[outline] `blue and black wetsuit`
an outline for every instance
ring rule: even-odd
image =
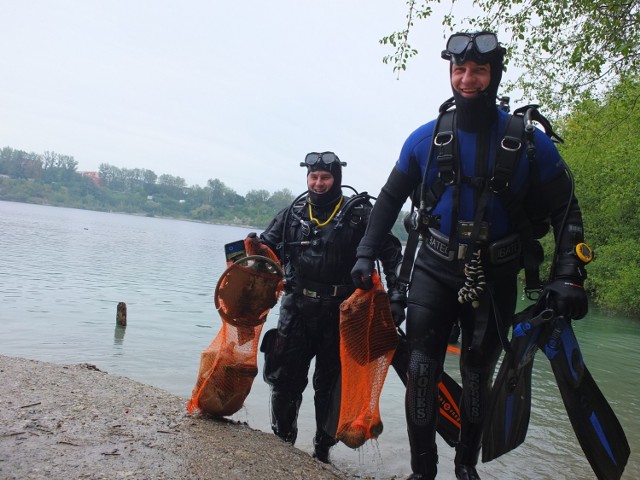
[[[456,179],[445,187],[429,214],[438,222],[422,232],[423,241],[416,257],[409,290],[406,328],[410,347],[406,401],[406,410],[413,471],[426,473],[423,478],[435,476],[436,452],[437,384],[442,373],[449,335],[454,322],[460,317],[462,330],[461,369],[463,384],[463,397],[461,401],[461,433],[455,464],[476,465],[482,437],[482,427],[494,370],[501,351],[501,337],[505,336],[516,306],[517,294],[517,275],[522,265],[518,242],[520,233],[502,197],[490,191],[480,202],[486,184],[492,176],[495,160],[510,115],[496,108],[492,122],[471,132],[458,128],[454,130]],[[582,220],[565,164],[553,143],[542,130],[535,130],[535,160],[530,164],[523,147],[507,186],[531,222],[551,224],[560,243],[573,244],[582,239]],[[399,158],[377,200],[371,216],[367,232],[358,249],[358,258],[375,258],[383,235],[395,221],[407,198],[414,193],[423,179],[431,187],[440,174],[437,158],[438,148],[432,147],[436,119],[416,129],[404,143]],[[476,305],[458,302],[459,291],[464,284],[468,249],[478,253],[488,283]],[[476,239],[470,240],[470,234],[479,220],[483,224],[476,229]]]

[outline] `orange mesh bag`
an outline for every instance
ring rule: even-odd
[[[193,414],[196,410],[216,416],[227,416],[236,413],[242,406],[250,391],[254,379],[257,374],[257,353],[261,331],[270,309],[276,304],[281,291],[283,274],[277,262],[265,256],[250,255],[230,264],[219,280],[215,292],[215,304],[223,323],[221,329],[208,347],[202,352],[199,373],[191,398],[187,405],[188,412]]]
[[[384,289],[378,274],[374,272],[373,279],[374,287],[368,291],[358,289],[340,305],[340,350],[342,379],[340,413],[336,438],[351,448],[359,448],[369,439],[376,439],[382,432],[383,428],[379,408],[379,397],[398,342],[398,335],[392,316],[388,296]]]

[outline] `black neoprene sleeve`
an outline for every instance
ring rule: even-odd
[[[409,196],[416,186],[416,180],[394,167],[380,193],[376,201],[370,217],[365,235],[361,241],[357,250],[357,258],[364,258],[375,259],[382,244],[385,236],[392,228],[402,207]]]
[[[540,198],[545,198],[550,206],[550,220],[558,246],[557,255],[554,265],[553,278],[570,278],[581,285],[586,277],[584,265],[573,253],[577,244],[584,241],[583,221],[577,199],[573,193],[572,180],[569,174],[564,173],[541,187]]]

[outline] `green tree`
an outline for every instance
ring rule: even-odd
[[[638,47],[640,40],[640,0],[617,2],[599,2],[595,0],[472,0],[470,9],[468,1],[452,0],[450,10],[440,19],[445,30],[486,30],[499,31],[502,43],[507,47],[507,62],[521,72],[515,80],[504,85],[508,92],[518,87],[527,98],[535,98],[547,107],[557,112],[564,111],[591,97],[595,90],[603,90],[621,78],[638,76],[640,66]],[[419,52],[409,44],[409,34],[416,20],[422,20],[432,16],[434,5],[440,4],[439,0],[407,0],[408,11],[406,27],[382,38],[379,43],[393,47],[394,53],[384,57],[383,61],[394,65],[394,71],[405,70],[409,59]]]
[[[272,210],[279,211],[285,208],[290,205],[294,201],[294,197],[292,193],[289,189],[285,188],[284,189],[274,192],[269,198],[267,202],[268,205]]]
[[[259,189],[261,190],[252,190],[248,192],[245,196],[245,201],[250,204],[257,204],[266,203],[269,198],[270,194],[267,190]]]
[[[19,150],[15,150],[9,147],[5,147],[0,152],[0,174],[7,175],[13,178],[32,179],[40,179],[42,174],[42,161],[39,155]]]
[[[239,195],[232,189],[226,186],[223,182],[218,179],[208,179],[207,186],[210,190],[210,203],[215,207],[228,207],[244,203],[244,198]]]
[[[576,179],[576,191],[584,217],[587,240],[595,247],[596,259],[588,268],[589,278],[587,284],[594,299],[602,306],[625,312],[640,312],[640,251],[636,246],[637,236],[640,231],[640,201],[637,194],[640,181],[640,138],[637,133],[640,128],[640,110],[633,107],[640,97],[640,79],[622,81],[607,93],[601,102],[587,101],[582,103],[579,109],[565,119],[563,133],[566,142],[560,151],[571,167]]]

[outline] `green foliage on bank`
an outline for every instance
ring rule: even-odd
[[[607,94],[604,100],[584,102],[578,111],[565,119],[563,127],[563,135],[566,142],[561,152],[575,175],[576,192],[584,218],[586,239],[594,247],[596,260],[589,265],[587,285],[594,300],[600,305],[623,312],[637,315],[640,311],[640,250],[636,244],[640,230],[640,201],[638,196],[640,181],[640,111],[638,103],[640,96],[640,80],[629,79],[621,82]]]
[[[186,186],[184,179],[165,174],[158,176],[150,170],[124,169],[105,164],[100,166],[99,185],[91,178],[76,171],[77,164],[72,158],[48,152],[43,155],[14,150],[6,146],[0,153],[0,200],[14,201],[104,211],[108,211],[195,220],[211,223],[254,226],[258,228],[265,228],[277,212],[291,203],[293,195],[287,188],[271,194],[265,190],[253,190],[243,197],[217,179],[209,180],[206,186]],[[51,157],[68,159],[60,162],[47,162],[42,159]]]

